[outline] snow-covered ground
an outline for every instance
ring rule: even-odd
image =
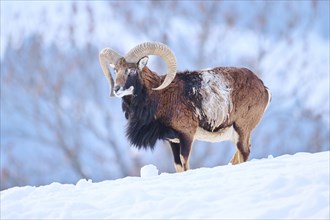
[[[43,219],[47,218],[56,219],[120,219],[168,219],[172,218],[181,219],[231,218],[258,219],[329,219],[329,151],[314,154],[308,153],[298,153],[294,155],[285,155],[275,158],[270,156],[266,159],[254,160],[235,166],[231,165],[209,168],[200,168],[183,173],[173,174],[163,173],[158,175],[156,166],[146,166],[141,169],[142,177],[132,177],[96,183],[81,179],[76,185],[55,183],[45,186],[36,187],[30,186],[10,188],[1,192],[1,219]]]

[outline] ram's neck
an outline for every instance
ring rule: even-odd
[[[142,71],[141,72],[141,77],[142,83],[146,89],[150,90],[157,87],[161,84],[161,77],[156,74],[155,72],[151,71],[148,67],[144,67]]]
[[[136,85],[136,94],[128,96],[123,96],[123,103],[122,107],[126,118],[131,120],[133,117],[135,120],[139,120],[143,119],[143,121],[148,123],[153,120],[156,113],[157,105],[159,99],[157,91],[152,90],[152,88],[156,88],[161,84],[162,78],[156,74],[146,67],[145,66],[142,72],[141,70],[140,81],[139,85]]]

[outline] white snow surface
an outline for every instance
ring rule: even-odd
[[[37,187],[30,186],[10,188],[1,192],[1,219],[132,219],[203,219],[212,218],[221,219],[225,218],[264,219],[329,219],[329,151],[314,154],[308,153],[298,153],[294,155],[285,155],[274,158],[270,155],[267,159],[254,160],[238,165],[229,165],[212,168],[202,168],[174,174],[164,173],[146,178],[132,177],[95,183],[82,179],[76,185],[55,183],[49,185]],[[155,170],[154,166],[143,167],[146,171]]]

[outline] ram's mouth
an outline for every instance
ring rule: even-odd
[[[117,97],[121,97],[129,95],[133,95],[134,90],[134,86],[131,86],[127,89],[123,89],[123,87],[122,87],[117,91],[115,91],[115,96]]]

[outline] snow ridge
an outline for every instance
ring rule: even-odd
[[[132,177],[95,183],[90,180],[79,180],[76,185],[55,183],[46,186],[36,187],[29,186],[23,187],[16,187],[1,191],[1,219],[42,219],[46,218],[57,219],[70,219],[74,218],[83,219],[167,219],[171,218],[182,219],[192,218],[197,219],[217,218],[272,219],[329,219],[329,151],[314,154],[306,153],[298,153],[294,155],[285,155],[275,158],[270,156],[266,159],[254,160],[238,165],[230,165],[211,168],[202,168],[181,173],[173,174],[164,173],[157,175],[153,166],[144,167],[144,173],[152,173],[148,178]]]

